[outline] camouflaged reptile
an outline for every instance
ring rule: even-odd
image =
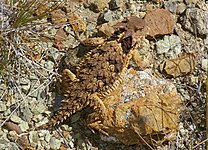
[[[70,70],[66,69],[63,71],[61,81],[61,89],[64,94],[64,100],[62,100],[60,107],[56,114],[49,119],[49,122],[39,128],[49,128],[57,125],[61,123],[69,117],[76,112],[81,110],[87,107],[91,107],[93,110],[93,114],[97,114],[89,117],[97,124],[103,120],[98,119],[105,115],[105,107],[102,101],[105,97],[109,95],[122,83],[123,77],[127,69],[128,65],[133,53],[135,48],[132,43],[132,34],[127,30],[122,30],[125,31],[124,35],[120,37],[115,34],[101,45],[91,51],[84,56],[78,66],[74,75]],[[93,129],[97,129],[94,123],[88,125]]]

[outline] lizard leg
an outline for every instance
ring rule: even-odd
[[[68,69],[64,69],[62,74],[63,78],[62,80],[66,79],[70,79],[72,82],[79,81],[79,79],[77,79],[76,75],[73,73]]]
[[[91,98],[89,106],[92,107],[93,111],[92,113],[88,115],[88,121],[87,119],[88,125],[88,127],[92,130],[93,134],[95,129],[96,130],[103,134],[108,136],[108,134],[105,130],[109,128],[103,125],[103,121],[106,117],[107,113],[106,112],[107,110],[104,104],[103,105],[103,101],[99,98],[99,94],[98,93],[94,93],[93,95],[92,93],[90,100]]]

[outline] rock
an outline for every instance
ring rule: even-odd
[[[206,35],[206,38],[204,40],[204,44],[207,45],[208,45],[208,35]]]
[[[9,140],[14,141],[16,141],[18,138],[18,134],[14,131],[9,131],[7,136]]]
[[[169,53],[170,56],[175,57],[181,52],[181,42],[179,37],[175,35],[171,35],[171,36],[166,35],[165,37],[164,35],[164,39],[157,42],[156,43],[157,53],[160,54]]]
[[[147,27],[146,25],[147,30],[147,34],[152,37],[159,35],[161,35],[173,33],[174,27],[176,23],[176,19],[174,17],[168,10],[162,9],[153,9],[152,11],[148,12],[147,13],[145,16],[144,20],[145,20]]]
[[[158,79],[149,73],[148,74],[148,70],[142,71],[136,71],[130,68],[125,76],[123,86],[122,84],[121,89],[116,91],[109,96],[103,100],[103,102],[107,109],[103,118],[103,122],[97,126],[97,130],[102,129],[109,134],[105,139],[112,142],[121,142],[126,145],[139,144],[147,144],[144,141],[151,144],[153,139],[159,142],[160,140],[151,135],[156,135],[161,137],[161,140],[167,138],[160,134],[161,132],[167,135],[171,134],[176,131],[178,127],[180,104],[181,103],[180,96],[177,91],[173,83],[171,83],[163,79]],[[87,123],[92,123],[89,118]],[[97,116],[97,114],[93,114]],[[102,134],[102,138],[104,137]]]
[[[204,10],[196,8],[189,8],[186,10],[186,14],[187,18],[185,21],[184,25],[185,29],[189,30],[190,31],[195,34],[205,35],[208,34],[208,13],[207,8],[208,10],[208,5],[205,5],[206,9],[207,10]],[[194,26],[193,24],[194,22]]]
[[[0,102],[0,112],[4,112],[7,108],[5,104],[1,101]]]
[[[29,134],[29,140],[32,147],[36,147],[37,146],[39,139],[40,141],[37,131],[30,131]]]
[[[199,1],[197,0],[185,0],[185,2],[187,5],[194,4],[195,4]]]
[[[94,0],[90,1],[90,5],[89,3],[90,7],[89,5],[90,9],[91,10],[97,13],[103,10],[108,7],[108,0]]]
[[[182,14],[186,9],[186,5],[183,3],[179,3],[181,4],[178,4],[176,13],[178,14]]]
[[[203,57],[202,62],[202,69],[206,71],[207,73],[208,67],[208,59],[204,59]]]
[[[61,50],[65,48],[66,46],[65,42],[67,38],[67,35],[63,28],[59,28],[61,29],[58,29],[54,37],[54,45],[53,46],[59,50]]]
[[[165,9],[166,9],[173,13],[176,13],[177,9],[177,1],[165,1],[164,4]]]
[[[45,140],[48,144],[50,142],[51,136],[49,132],[46,132],[45,136]]]
[[[27,78],[20,78],[19,83],[21,85],[28,85],[30,82],[31,81]]]
[[[0,140],[0,149],[5,150],[19,150],[19,148],[17,144],[13,142],[3,141],[5,140]]]
[[[51,71],[52,71],[54,67],[54,63],[51,61],[46,61],[44,65],[45,68]]]
[[[50,148],[56,150],[58,150],[60,148],[61,144],[61,140],[57,139],[54,137],[53,136],[50,140]]]
[[[26,94],[27,93],[28,93],[29,88],[30,90],[30,84],[26,85],[21,85],[20,88],[22,92]]]
[[[46,108],[45,104],[43,102],[39,101],[38,103],[36,102],[35,102],[33,107],[31,107],[31,111],[35,114],[40,114],[44,112],[45,112]]]
[[[48,142],[44,141],[41,141],[41,147],[45,147],[44,148],[45,149],[51,149],[51,148]],[[40,148],[42,149],[44,149],[42,148]]]
[[[98,23],[99,25],[103,23],[109,22],[113,20],[113,16],[112,18],[113,14],[111,10],[108,10],[106,11],[99,16],[98,19]]]
[[[51,57],[51,59],[56,61],[60,60],[60,59],[62,56],[64,54],[56,49],[57,48],[51,47],[49,51],[49,55],[47,56]],[[67,42],[65,43],[67,44]],[[67,47],[67,45],[65,46]]]
[[[22,122],[23,120],[15,114],[13,114],[10,119],[12,121],[15,123],[19,123],[18,124]]]
[[[115,31],[112,26],[114,25],[109,25],[109,23],[105,23],[101,25],[98,27],[99,32],[103,35],[107,37],[110,37],[114,32]],[[110,23],[112,23],[111,21]]]
[[[111,10],[115,10],[120,8],[123,2],[121,1],[123,0],[111,0],[109,3],[109,7]]]
[[[27,78],[20,78],[20,80],[18,82],[20,86],[21,91],[25,93],[28,93],[28,91],[30,88],[30,80]]]
[[[31,73],[29,77],[30,81],[33,80],[38,80],[38,76],[33,73]]]
[[[174,77],[183,76],[189,74],[193,72],[196,64],[195,57],[195,56],[191,54],[193,53],[187,53],[183,52],[185,53],[180,53],[180,54],[177,58],[173,59],[169,59],[164,62],[160,65],[160,68],[161,72],[165,73],[167,75]]]
[[[28,123],[22,120],[20,124],[19,125],[22,132],[24,132],[28,130],[29,128]]]
[[[67,39],[65,43],[67,44],[65,44],[68,49],[69,47],[69,51],[71,49],[73,49],[79,45],[81,43],[76,39],[75,39],[73,35],[69,34]]]

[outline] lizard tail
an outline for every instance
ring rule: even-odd
[[[62,123],[63,122],[73,114],[78,111],[84,108],[83,103],[82,105],[74,101],[70,101],[66,99],[67,100],[63,100],[63,102],[61,104],[60,108],[55,115],[51,117],[47,123],[42,125],[37,128],[38,130],[43,129],[51,129],[51,128],[56,126]]]

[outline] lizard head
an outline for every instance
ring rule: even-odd
[[[143,32],[143,28],[144,30],[146,24],[145,23],[144,19],[139,18],[136,16],[131,16],[127,18],[126,18],[121,22],[120,22],[115,25],[114,26],[115,32],[116,30],[115,34],[119,33],[122,36],[119,36],[119,44],[120,42],[124,53],[127,54],[131,52],[135,47],[139,46],[141,39],[145,37]]]

